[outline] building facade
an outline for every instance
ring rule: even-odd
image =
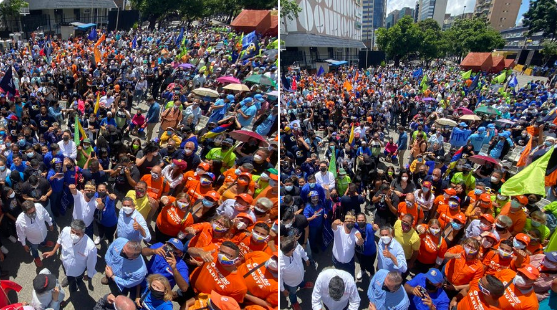
[[[419,6],[418,21],[424,20],[430,18],[434,19],[438,23],[440,27],[443,27],[447,5],[447,0],[419,0]]]
[[[380,28],[386,27],[386,8],[387,0],[362,0],[363,8],[362,13],[363,17],[362,28],[362,40],[368,48],[374,46],[373,41],[374,43],[375,31]]]
[[[521,4],[521,1],[515,0],[477,0],[474,10],[475,16],[484,17],[488,20],[493,28],[499,32],[515,27],[516,21]]]

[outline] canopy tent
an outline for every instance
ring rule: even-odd
[[[471,52],[463,59],[460,65],[463,70],[471,70],[475,72],[481,71],[488,72],[492,67],[493,62],[491,53],[479,53]]]
[[[510,68],[512,69],[515,65],[515,60],[513,59],[504,59],[504,68]]]
[[[268,30],[272,28],[272,24],[271,11],[267,10],[242,10],[238,16],[232,21],[231,26],[235,31],[242,32],[246,34],[255,31],[260,34],[265,34]],[[277,19],[277,26],[278,24],[278,17]]]
[[[504,69],[505,67],[504,57],[502,56],[492,56],[492,67],[490,71],[490,72],[494,73],[498,73]]]
[[[94,23],[88,23],[86,24],[78,22],[74,22],[70,24],[75,27],[76,27],[77,30],[86,31],[90,29],[91,28],[96,28],[97,25]]]
[[[326,60],[324,61],[328,63],[332,66],[337,66],[349,64],[348,63],[347,61],[341,61],[329,59],[330,60]]]

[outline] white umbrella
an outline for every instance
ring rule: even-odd
[[[244,84],[230,84],[222,88],[224,89],[236,91],[248,91],[250,90],[248,86]]]
[[[219,93],[215,90],[210,89],[206,88],[199,88],[194,90],[193,89],[193,93],[200,96],[205,97],[218,97],[219,95]]]
[[[482,119],[478,116],[473,114],[467,114],[469,115],[464,115],[460,117],[460,120],[475,121],[480,120]]]
[[[445,126],[455,127],[457,124],[457,122],[453,120],[446,118],[441,118],[436,120],[436,123],[440,125]]]

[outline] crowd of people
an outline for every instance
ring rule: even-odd
[[[278,307],[278,137],[278,115],[277,96],[269,95],[278,81],[276,67],[276,37],[252,35],[248,50],[242,43],[245,34],[234,32],[227,26],[213,24],[207,20],[184,27],[105,32],[99,30],[66,40],[51,36],[9,41],[10,49],[2,55],[2,82],[12,76],[9,85],[15,85],[14,93],[4,89],[0,97],[0,180],[2,240],[21,247],[32,256],[38,271],[31,284],[20,283],[25,289],[32,289],[32,300],[24,300],[32,310],[59,309],[71,302],[76,310],[84,307],[76,293],[88,294],[86,283],[97,277],[104,286],[95,288],[108,293],[95,304],[94,309],[172,309],[177,303],[181,309],[270,309]],[[227,86],[258,76],[272,83],[247,83],[244,90],[229,90]],[[1,243],[0,262],[23,261],[25,257],[12,256]],[[61,263],[63,269],[60,280],[55,276]],[[55,262],[56,271],[42,268]],[[1,276],[14,275],[5,270]]]
[[[333,310],[351,309],[438,309],[552,309],[557,307],[557,279],[556,186],[552,175],[535,185],[542,190],[534,193],[521,191],[525,187],[508,189],[504,184],[519,179],[531,184],[550,169],[522,176],[518,171],[536,165],[542,158],[546,160],[555,145],[555,84],[534,79],[518,86],[516,76],[509,71],[504,74],[480,73],[475,75],[449,63],[440,62],[427,69],[406,64],[399,68],[390,66],[359,69],[354,66],[330,67],[328,72],[320,68],[311,72],[292,67],[281,73],[280,168],[280,245],[279,262],[281,299],[294,309]]]

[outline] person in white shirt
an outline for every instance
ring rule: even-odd
[[[333,258],[332,256],[333,264],[336,269],[343,270],[349,273],[354,277],[355,275],[355,248],[356,244],[360,246],[364,243],[364,239],[362,237],[360,232],[355,228],[356,218],[353,212],[349,211],[345,216],[344,223],[339,218],[332,223],[332,229],[334,237],[333,250],[332,248]]]
[[[74,219],[71,223],[69,227],[65,227],[61,232],[59,236],[56,244],[53,250],[49,252],[43,253],[43,257],[47,258],[55,255],[57,250],[61,247],[61,260],[67,277],[62,281],[62,287],[69,286],[70,293],[77,291],[79,286],[81,290],[86,290],[83,280],[87,281],[94,276],[96,272],[95,268],[97,260],[97,249],[94,243],[85,233],[86,226],[83,221]],[[83,275],[85,270],[87,270],[87,274]]]
[[[23,212],[17,217],[16,224],[16,230],[18,238],[26,252],[31,252],[36,266],[40,268],[42,266],[42,262],[39,256],[38,249],[39,245],[49,247],[55,246],[52,241],[46,241],[47,233],[47,224],[48,226],[48,230],[53,231],[53,225],[51,217],[43,206],[39,203],[34,203],[30,201],[24,201],[21,206]]]
[[[95,211],[96,209],[103,210],[104,208],[104,201],[100,198],[94,199],[96,191],[96,187],[92,183],[88,182],[85,186],[84,191],[77,191],[75,184],[71,184],[68,186],[72,195],[74,199],[74,207],[72,216],[72,219],[76,219],[83,220],[86,226],[85,234],[89,235],[89,238],[93,239],[93,223]]]
[[[133,199],[129,197],[124,197],[122,201],[122,207],[118,217],[117,230],[117,234],[118,238],[125,238],[131,241],[135,241],[140,242],[143,240],[148,243],[151,239],[151,235],[146,222],[144,218],[139,211],[136,210]]]
[[[310,262],[306,252],[295,237],[288,237],[280,241],[281,251],[279,254],[280,284],[280,289],[284,296],[289,298],[291,306],[294,310],[301,310],[301,307],[297,300],[296,293],[299,287],[306,289],[313,288],[314,284],[311,282],[306,282],[304,279],[304,270],[303,261],[305,261],[306,266],[309,266]]]
[[[64,157],[68,157],[74,160],[76,160],[77,156],[77,149],[76,145],[74,141],[71,141],[71,133],[69,130],[65,130],[62,136],[62,141],[59,141],[58,144],[60,148],[60,150],[64,156]]]
[[[56,276],[52,275],[50,271],[45,268],[39,272],[39,274],[33,279],[33,288],[31,306],[35,309],[46,309],[59,310],[61,302],[65,299],[65,293],[64,291],[58,282]]]
[[[401,244],[397,240],[393,238],[394,232],[392,227],[388,226],[383,226],[380,230],[380,240],[377,247],[377,270],[384,269],[390,271],[396,271],[401,273],[405,273],[407,269],[407,264],[404,251]]]
[[[320,164],[319,169],[320,171],[315,174],[316,179],[316,183],[320,185],[324,188],[328,190],[331,190],[335,188],[335,178],[333,174],[333,173],[328,171],[328,163],[325,161],[321,161]]]
[[[328,269],[323,271],[319,274],[315,283],[312,295],[312,310],[323,310],[323,305],[329,310],[341,310],[345,309],[350,310],[358,310],[359,308],[361,299],[358,292],[355,282],[354,277],[345,271],[334,269]]]

